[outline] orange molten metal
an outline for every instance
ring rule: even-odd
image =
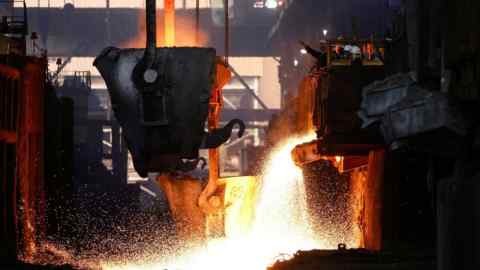
[[[164,24],[165,32],[164,30],[165,38],[165,46],[168,47],[173,47],[175,44],[175,1],[173,0],[164,0]]]

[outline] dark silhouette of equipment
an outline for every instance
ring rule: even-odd
[[[228,140],[235,125],[241,126],[238,136],[242,136],[246,125],[240,120],[236,119],[229,122],[225,127],[206,132],[205,125],[209,110],[209,104],[216,77],[216,51],[211,48],[184,48],[178,47],[156,48],[156,32],[155,1],[147,0],[147,49],[121,49],[110,47],[105,49],[93,62],[105,80],[111,98],[113,110],[118,121],[121,126],[134,162],[135,169],[141,177],[146,177],[148,172],[160,172],[189,171],[195,168],[199,161],[199,148],[216,148]]]

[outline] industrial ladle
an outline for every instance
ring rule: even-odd
[[[183,47],[156,47],[156,0],[146,0],[147,49],[123,49],[108,47],[95,59],[94,64],[104,79],[108,89],[115,117],[122,128],[122,133],[132,156],[135,169],[140,176],[147,177],[148,172],[165,173],[180,171],[189,171],[195,169],[199,161],[199,148],[207,149],[216,148],[226,142],[230,137],[234,126],[239,126],[238,137],[243,136],[245,125],[241,120],[235,119],[222,128],[205,131],[205,124],[209,109],[209,104],[216,78],[216,67],[217,61],[215,48]]]

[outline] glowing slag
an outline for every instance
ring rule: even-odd
[[[152,262],[151,254],[148,260],[142,262],[142,258],[137,258],[132,262],[115,263],[111,262],[104,262],[101,267],[106,270],[181,269],[265,269],[277,260],[287,258],[299,250],[306,250],[330,247],[316,239],[311,229],[306,207],[306,194],[301,169],[295,166],[291,157],[291,152],[296,145],[312,140],[316,137],[312,135],[299,138],[292,138],[272,151],[261,175],[255,210],[255,219],[250,234],[235,239],[229,238],[212,240],[207,243],[205,247],[191,250],[173,257],[168,258],[158,255],[158,260]]]

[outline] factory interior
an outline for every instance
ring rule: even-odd
[[[473,270],[480,267],[480,0],[55,0],[0,0],[0,270],[148,270]]]

